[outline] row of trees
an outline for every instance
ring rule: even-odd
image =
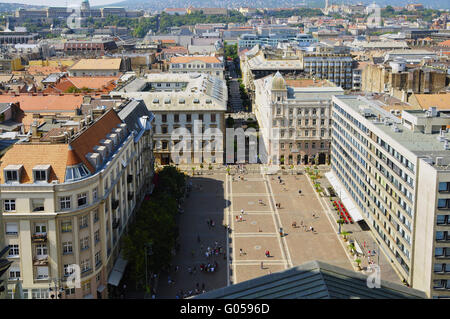
[[[265,14],[270,17],[281,18],[288,18],[292,16],[310,17],[319,16],[324,16],[323,12],[319,9],[307,8],[298,8],[300,9],[288,10],[272,11]]]
[[[136,282],[145,282],[146,270],[149,273],[158,273],[166,268],[171,264],[172,252],[175,247],[178,234],[178,227],[176,221],[176,217],[178,213],[178,200],[183,197],[186,183],[186,175],[173,166],[167,166],[157,172],[157,184],[154,191],[149,200],[144,201],[137,213],[135,222],[131,226],[128,233],[123,239],[123,244],[124,256],[129,262],[131,269],[130,274]],[[151,250],[151,255],[146,261],[146,258]]]
[[[170,15],[164,12],[160,14],[159,19],[159,31],[163,33],[169,31],[170,28],[176,26],[190,25],[194,25],[198,23],[243,23],[247,21],[247,18],[239,12],[235,11],[229,11],[227,15],[205,15],[202,11],[198,11],[189,14],[181,15],[176,14],[174,15]]]

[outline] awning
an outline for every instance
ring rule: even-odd
[[[346,190],[341,184],[332,171],[325,173],[325,175],[330,183],[333,187],[336,193],[340,198],[341,201],[345,206],[352,219],[357,222],[364,219],[360,213],[358,208],[354,204],[353,200]]]
[[[104,285],[100,285],[99,287],[98,285],[97,291],[100,293],[102,293],[106,287]]]
[[[108,280],[108,284],[110,284],[117,287],[118,286],[121,279],[125,270],[127,264],[127,260],[123,259],[121,254],[120,254],[109,276]]]

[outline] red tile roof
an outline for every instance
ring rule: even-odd
[[[73,111],[81,106],[83,99],[82,95],[67,94],[55,95],[41,95],[22,94],[18,95],[0,95],[0,103],[13,103],[20,102],[20,109],[26,112],[47,112],[52,111],[54,112]]]
[[[113,129],[119,127],[117,126],[123,122],[121,120],[113,109],[110,109],[104,114],[83,132],[70,143],[76,155],[87,167],[92,173],[96,170],[87,159],[86,156],[89,153],[93,152],[94,146],[99,145],[101,140],[105,138],[106,135],[111,133]]]

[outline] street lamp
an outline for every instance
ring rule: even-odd
[[[49,288],[50,298],[55,299],[61,299],[62,297],[62,293],[65,291],[63,287],[63,280],[59,278],[51,278],[50,281],[53,282],[54,286],[53,289],[50,282],[49,284]]]

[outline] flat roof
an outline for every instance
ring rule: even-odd
[[[335,96],[356,112],[360,113],[360,106],[364,106],[372,111],[373,117],[365,119],[374,126],[369,129],[374,127],[390,137],[403,147],[405,148],[419,157],[427,155],[431,152],[442,154],[441,156],[450,156],[450,151],[443,148],[444,143],[438,140],[439,133],[435,133],[425,134],[421,132],[415,132],[402,125],[400,120],[377,105],[377,101],[372,100],[359,96]],[[425,110],[406,110],[404,111],[420,117],[421,115],[425,116]],[[381,121],[378,121],[378,115],[381,119],[388,118],[390,122],[395,124],[388,125]],[[444,137],[450,139],[450,133],[444,133]],[[399,127],[400,131],[394,131],[393,126]],[[445,115],[449,120],[450,124],[450,116]]]

